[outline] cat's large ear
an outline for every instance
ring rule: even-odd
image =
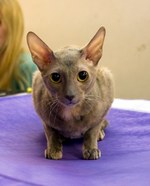
[[[106,32],[104,27],[101,27],[97,32],[95,35],[88,44],[87,46],[82,49],[83,55],[84,55],[86,59],[88,59],[94,63],[94,65],[97,65],[98,62],[102,56],[102,52],[103,46],[105,35]]]
[[[44,70],[47,65],[55,58],[52,50],[35,34],[36,33],[30,32],[27,35],[27,40],[28,46],[32,56],[33,60],[38,67],[40,71]]]

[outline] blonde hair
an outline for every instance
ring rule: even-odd
[[[22,11],[17,0],[0,0],[0,11],[2,15],[2,20],[7,30],[7,36],[4,50],[2,56],[0,60],[0,89],[4,90],[8,90],[11,88],[13,79],[17,80],[22,91],[24,90],[24,84],[26,80],[21,76],[19,66],[20,60],[19,62],[19,57],[22,52],[23,52],[22,43],[24,28],[24,23]]]

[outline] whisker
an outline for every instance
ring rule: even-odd
[[[91,100],[87,99],[85,99],[85,101],[86,105],[90,108],[88,109],[91,110],[93,109],[91,102]]]
[[[58,101],[56,104],[56,110],[54,120],[54,126],[55,124],[55,123],[58,111],[59,107]]]
[[[49,106],[49,118],[50,118],[52,113],[55,109],[56,108],[58,103],[57,104],[57,100],[52,101],[54,102]]]

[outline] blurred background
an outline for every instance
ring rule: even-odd
[[[150,99],[150,0],[144,0],[140,1],[134,0],[125,0],[127,1],[114,0],[72,0],[19,0],[21,6],[24,14],[25,24],[25,37],[28,31],[34,31],[48,46],[54,50],[58,49],[67,45],[73,44],[76,45],[83,46],[87,44],[101,26],[105,26],[107,32],[104,47],[103,56],[101,60],[101,64],[109,68],[113,73],[115,81],[115,97],[119,98],[138,99]],[[24,42],[26,46],[26,41],[24,41]]]

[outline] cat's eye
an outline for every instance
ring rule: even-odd
[[[61,81],[61,75],[59,73],[55,72],[56,73],[52,73],[50,76],[50,80],[54,83],[60,83]]]
[[[85,82],[88,78],[89,76],[87,72],[85,71],[80,71],[78,74],[77,80],[81,82]]]

